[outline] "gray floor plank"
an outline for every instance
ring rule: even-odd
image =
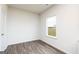
[[[18,44],[10,45],[8,47],[5,51],[4,53],[7,54],[63,54],[63,53],[57,50],[45,43],[40,40],[35,40],[37,41],[27,42]]]

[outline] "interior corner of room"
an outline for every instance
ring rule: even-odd
[[[22,43],[26,44],[24,42],[32,42],[33,45],[34,44],[38,43],[37,46],[38,48],[38,44],[41,48],[44,48],[39,45],[40,44],[43,44],[44,41],[46,44],[51,46],[65,53],[72,54],[78,54],[79,52],[79,27],[78,29],[79,25],[78,26],[79,22],[79,15],[78,17],[79,9],[79,5],[71,4],[72,5],[68,4],[61,4],[63,5],[59,4],[58,5],[54,4],[26,4],[1,4],[0,7],[0,51],[4,51],[6,50],[8,46],[13,45],[20,44],[18,43]],[[53,30],[51,30],[52,25],[48,23],[51,23],[52,21],[47,21],[47,19],[51,19],[51,17],[53,17],[52,19],[57,19],[53,21],[57,23],[55,24],[57,25],[53,25]],[[55,32],[57,33],[53,32],[54,33],[52,36],[52,32],[48,33],[48,30],[53,31],[57,31]],[[48,47],[45,45],[44,43],[45,47]],[[39,41],[40,39],[41,41]],[[42,41],[42,43],[40,42]],[[28,43],[30,44],[32,44],[30,43]]]

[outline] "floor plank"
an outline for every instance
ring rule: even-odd
[[[37,41],[27,42],[18,44],[10,45],[8,47],[5,51],[4,53],[7,54],[65,54],[55,49],[47,44],[40,40],[35,40]]]

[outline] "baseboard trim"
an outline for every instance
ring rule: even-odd
[[[11,45],[14,45],[23,43],[35,41],[39,40],[41,39],[34,39],[36,40],[32,40],[26,41],[18,42],[11,44],[10,43],[7,47]]]
[[[54,46],[49,44],[46,42],[42,40],[40,40],[49,46],[53,48],[58,51],[59,51],[64,54],[68,54],[67,53],[61,50]]]

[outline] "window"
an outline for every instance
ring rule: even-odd
[[[47,31],[47,35],[52,37],[56,37],[56,16],[52,16],[54,17],[49,17],[46,22]]]

